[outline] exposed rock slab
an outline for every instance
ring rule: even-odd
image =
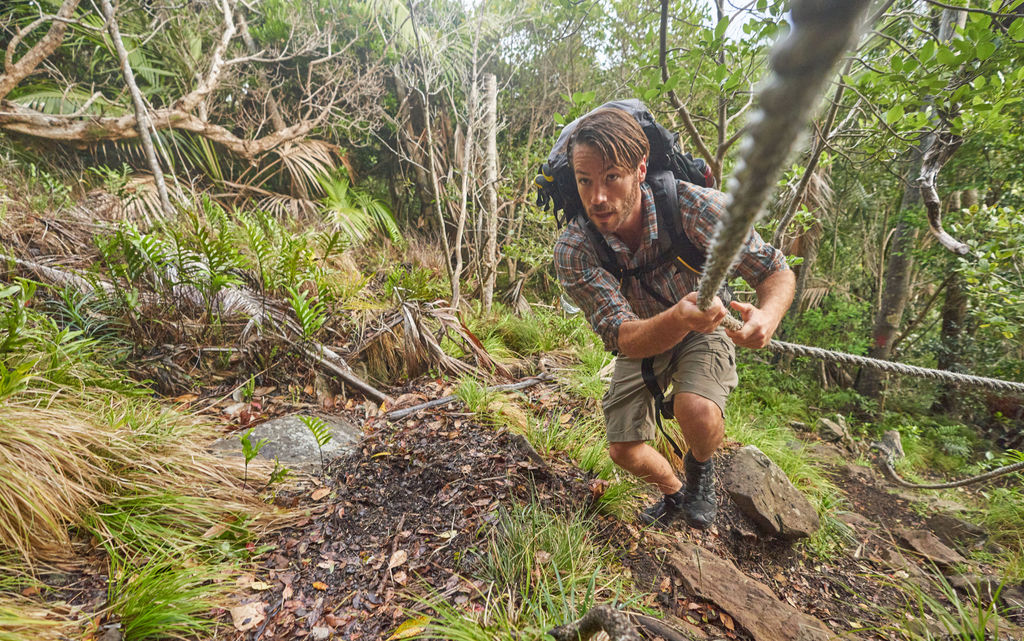
[[[255,443],[263,438],[268,440],[259,453],[259,457],[269,460],[277,459],[281,462],[291,466],[320,465],[320,455],[315,438],[297,413],[267,421],[255,427],[250,439]],[[362,434],[361,430],[347,421],[337,416],[320,416],[327,424],[333,439],[323,446],[323,458],[327,461],[353,452]],[[215,441],[213,448],[227,452],[241,454],[242,449],[239,438],[246,431]]]
[[[851,442],[851,438],[845,424],[845,420],[841,423],[823,417],[817,419],[816,428],[816,432],[823,441],[845,444]]]
[[[666,561],[680,577],[685,588],[699,597],[715,603],[751,634],[756,641],[824,641],[835,638],[834,634],[819,620],[777,599],[769,588],[745,575],[731,562],[695,545],[681,541],[672,541]]]
[[[742,512],[751,518],[764,533],[790,540],[808,537],[820,527],[819,518],[814,508],[804,495],[793,485],[780,468],[755,446],[747,446],[740,449],[733,458],[723,476],[723,486]]]
[[[926,525],[943,543],[952,548],[958,545],[965,545],[969,547],[985,540],[987,536],[985,529],[975,524],[950,514],[936,514],[928,518]]]
[[[901,529],[898,533],[901,539],[908,545],[911,550],[927,560],[946,567],[961,563],[966,563],[966,559],[957,552],[947,546],[932,533],[926,530]]]

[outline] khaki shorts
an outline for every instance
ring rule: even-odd
[[[720,328],[711,334],[692,332],[673,348],[654,358],[653,369],[667,400],[675,393],[687,392],[699,395],[716,403],[724,415],[726,399],[738,382],[735,361],[735,346]],[[648,441],[656,437],[655,406],[654,400],[643,381],[641,371],[641,359],[618,356],[616,360],[611,383],[603,398],[608,442]]]

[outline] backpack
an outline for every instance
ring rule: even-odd
[[[654,263],[631,269],[622,267],[605,239],[586,216],[566,154],[568,140],[582,116],[564,127],[534,182],[538,189],[537,205],[545,209],[551,205],[559,226],[580,217],[584,228],[594,247],[603,268],[617,278],[624,289],[629,278],[635,278],[648,293],[667,308],[673,304],[647,285],[643,276],[674,260],[676,268],[700,274],[705,261],[705,253],[692,242],[681,228],[676,180],[681,180],[703,187],[715,187],[715,181],[710,168],[704,161],[681,151],[676,133],[669,131],[655,121],[646,106],[638,99],[607,102],[597,109],[618,108],[635,118],[648,138],[650,149],[646,182],[652,190],[657,214],[659,255]]]

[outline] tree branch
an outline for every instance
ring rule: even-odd
[[[152,130],[149,120],[148,109],[136,82],[120,32],[111,0],[100,0],[100,6],[106,20],[108,31],[115,48],[122,70],[123,77],[131,95],[135,112],[138,132],[155,184],[164,214],[170,216],[173,212],[170,203],[163,174],[153,143],[151,134]]]
[[[228,0],[219,0],[225,24],[225,28],[217,45],[214,50],[206,76],[202,78],[195,89],[177,100],[172,107],[182,111],[190,112],[217,87],[220,81],[220,77],[225,67],[224,56],[229,45],[236,32],[236,26],[233,14],[233,10]]]
[[[670,100],[681,118],[692,143],[696,146],[698,152],[708,163],[713,173],[720,183],[721,165],[707,147],[702,137],[695,126],[688,110],[676,94],[673,88],[668,93]],[[668,0],[661,0],[661,10],[659,52],[659,64],[661,69],[662,83],[667,82],[669,78],[667,66],[666,45],[668,13]]]
[[[953,253],[961,256],[967,254],[969,250],[968,246],[954,238],[944,230],[942,221],[940,200],[935,186],[938,173],[963,142],[962,137],[946,132],[941,132],[936,135],[935,143],[930,147],[923,158],[920,175],[917,180],[917,184],[921,192],[922,199],[926,207],[930,230],[940,244]]]
[[[4,74],[0,75],[0,99],[5,98],[15,86],[34,71],[40,63],[52,54],[60,45],[63,40],[67,27],[67,20],[73,15],[79,4],[79,0],[64,0],[48,31],[17,63],[13,62],[14,52],[20,42],[43,21],[43,17],[35,21],[19,32],[8,44],[5,55]]]

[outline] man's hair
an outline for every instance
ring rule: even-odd
[[[570,169],[574,170],[573,163],[573,152],[577,145],[591,145],[601,153],[608,167],[619,167],[636,168],[642,160],[648,156],[650,148],[648,139],[635,119],[623,110],[616,108],[602,108],[588,115],[578,122],[567,143],[567,156]]]

